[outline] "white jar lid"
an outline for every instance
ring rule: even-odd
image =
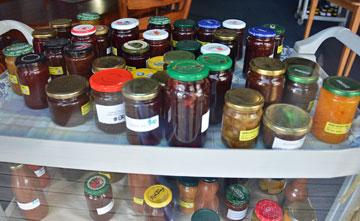
[[[80,25],[74,26],[71,30],[71,34],[75,36],[86,36],[94,34],[96,31],[96,27],[92,25],[88,24],[82,24],[84,25]]]
[[[217,43],[210,43],[203,45],[200,50],[202,54],[207,54],[211,53],[220,54],[227,56],[230,54],[231,50],[229,47],[223,44]]]
[[[132,29],[138,26],[139,24],[139,20],[134,18],[124,18],[116,20],[111,23],[111,28],[118,30],[127,30]]]
[[[236,19],[229,19],[224,21],[223,20],[223,24],[222,22],[224,28],[233,29],[242,29],[246,27],[246,23],[244,21]]]
[[[148,30],[143,33],[143,38],[147,40],[164,40],[168,38],[169,37],[169,33],[167,31],[159,29],[150,29],[152,30]]]

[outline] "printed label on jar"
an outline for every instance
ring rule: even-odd
[[[187,202],[180,200],[179,201],[179,205],[184,208],[190,209],[194,208],[194,203],[192,202]]]
[[[114,200],[112,200],[109,204],[101,208],[97,208],[96,210],[97,210],[98,215],[103,215],[109,212],[114,206]]]
[[[9,81],[13,84],[18,84],[17,76],[15,75],[9,74]]]
[[[116,47],[112,47],[112,54],[116,56],[118,55],[117,48]]]
[[[99,105],[97,104],[95,105],[96,109],[97,115],[99,122],[106,124],[116,124],[121,123],[125,121],[125,110],[124,103],[121,104],[112,106]]]
[[[277,49],[277,54],[281,54],[283,50],[283,45],[279,45]]]
[[[259,125],[258,127],[250,130],[240,131],[239,140],[242,141],[247,141],[255,139],[258,136],[259,132]]]
[[[35,173],[37,177],[40,177],[44,175],[46,171],[45,168],[46,167],[41,167],[41,168],[33,172]]]
[[[126,66],[126,70],[130,71],[131,72],[136,70],[136,67],[130,66]]]
[[[291,141],[285,140],[275,137],[274,140],[272,147],[274,149],[284,149],[288,150],[301,148],[304,143],[306,136],[298,140],[293,140]]]
[[[139,198],[135,197],[133,197],[133,202],[138,205],[143,205],[144,203],[144,199]]]
[[[126,116],[125,115],[126,126],[129,130],[137,132],[146,132],[154,130],[158,128],[159,126],[159,115],[157,115],[150,118],[142,119],[136,119]]]
[[[352,123],[346,124],[339,124],[328,122],[327,122],[324,130],[325,132],[337,135],[341,135],[346,134],[350,131]]]
[[[201,129],[201,133],[205,132],[208,129],[209,125],[210,110],[209,110],[202,116]]]
[[[307,108],[307,112],[310,112],[312,109],[314,105],[315,101],[313,100],[314,101],[310,101]]]
[[[87,102],[87,103],[81,106],[81,113],[83,116],[88,114],[90,112],[90,108],[91,108],[90,102]]]
[[[106,50],[106,54],[108,55],[111,54],[112,50],[111,46],[110,48],[109,46]]]
[[[171,45],[175,48],[178,42],[179,41],[173,40],[171,40]]]
[[[227,218],[229,218],[231,220],[241,220],[246,217],[247,211],[249,209],[247,209],[240,211],[236,211],[229,209],[228,208],[227,214]]]
[[[54,75],[57,76],[62,75],[64,74],[63,69],[61,66],[55,67],[53,67],[49,66],[49,71],[50,75]]]
[[[25,210],[32,210],[38,207],[39,205],[40,207],[40,201],[39,199],[35,199],[34,201],[27,203],[23,203],[17,202],[17,206],[18,205],[20,209]]]
[[[21,85],[20,83],[20,87],[22,94],[26,95],[30,95],[30,90],[28,86],[24,85]]]

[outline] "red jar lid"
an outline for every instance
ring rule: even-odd
[[[90,77],[89,82],[92,89],[99,92],[120,92],[124,83],[132,79],[133,79],[132,74],[128,71],[124,69],[119,69],[113,68],[115,69],[108,69],[97,72]]]
[[[283,213],[281,208],[278,203],[272,200],[266,199],[258,201],[255,207],[255,213],[257,217],[258,217],[260,221],[282,221],[283,219]]]
[[[88,24],[83,24],[85,25],[78,25],[72,28],[71,30],[71,34],[75,36],[86,36],[94,34],[96,31],[96,27],[92,25]]]

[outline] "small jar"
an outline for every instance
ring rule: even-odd
[[[47,173],[47,168],[45,166],[33,165],[26,165],[29,169],[33,171],[39,183],[39,187],[42,189],[47,187],[50,183],[51,182],[51,178],[48,172]]]
[[[191,221],[220,221],[220,217],[219,216],[215,211],[208,209],[200,209],[193,213],[193,215],[191,217]]]
[[[276,195],[274,194],[279,194],[284,191],[284,190],[286,186],[286,180],[284,179],[260,179],[258,184],[260,189],[267,194]]]
[[[132,79],[131,73],[124,69],[108,69],[97,72],[90,77],[89,81],[92,91],[92,95],[94,103],[94,108],[96,112],[95,117],[95,121],[98,128],[103,131],[107,133],[112,134],[120,133],[126,131],[125,122],[125,108],[124,101],[123,97],[121,93],[122,85],[126,82]]]
[[[181,212],[185,214],[192,214],[194,211],[195,206],[194,204],[198,186],[198,180],[197,178],[187,177],[180,177],[178,180],[179,198],[179,202],[178,202],[180,209]]]
[[[243,21],[236,19],[228,19],[224,21],[223,22],[222,24],[224,28],[236,31],[237,34],[238,50],[236,54],[236,60],[240,60],[243,56],[243,50],[244,32],[246,27],[246,23]]]
[[[165,54],[164,55],[164,65],[163,69],[166,70],[167,68],[167,66],[176,61],[185,60],[195,60],[195,55],[192,53],[187,51],[177,50],[175,51],[170,51]]]
[[[264,106],[266,107],[272,104],[281,102],[283,94],[283,90],[285,85],[285,77],[284,73],[286,72],[286,67],[285,63],[281,62],[280,60],[264,57],[254,58],[250,63],[250,70],[247,77],[246,82],[246,87],[259,91],[263,95],[265,104]]]
[[[64,52],[64,48],[65,46],[70,44],[70,40],[63,38],[55,38],[57,39],[52,39],[48,40],[45,44],[45,55],[48,61],[48,67],[50,76],[53,80],[55,78],[63,75],[67,75],[66,64],[65,65]]]
[[[22,95],[19,83],[18,78],[17,68],[15,63],[17,58],[18,57],[28,53],[31,53],[33,51],[33,47],[29,44],[25,43],[15,43],[8,46],[4,48],[2,52],[5,57],[5,62],[8,72],[9,79],[11,86],[13,92],[19,95]]]
[[[95,37],[96,35],[97,46],[95,51],[98,57],[106,56],[111,54],[111,49],[109,37],[108,31],[109,33],[109,29],[107,26],[103,25],[97,25],[96,28]]]
[[[36,29],[32,32],[33,40],[33,48],[35,53],[40,54],[44,52],[44,50],[45,42],[49,39],[55,38],[56,36],[56,31],[50,28],[42,28],[40,29]]]
[[[236,57],[238,50],[238,44],[237,35],[236,31],[228,29],[220,28],[222,29],[217,29],[214,34],[215,42],[223,44],[229,47],[231,51],[229,56],[233,61],[233,69],[236,61]]]
[[[283,212],[281,206],[276,202],[272,200],[268,199],[264,199],[257,202],[251,218],[251,221],[282,221],[283,219]]]
[[[150,56],[149,52],[150,48],[148,43],[144,41],[140,40],[133,40],[127,42],[122,46],[123,56],[125,58],[126,62],[126,69],[130,71],[132,71],[138,68],[145,68],[146,66],[146,62],[147,60]]]
[[[69,75],[67,76],[62,76],[53,80],[48,84],[46,88],[47,100],[49,105],[49,109],[52,121],[58,125],[66,127],[72,127],[80,125],[86,122],[90,116],[91,108],[89,93],[89,87],[87,79],[81,76],[75,75]]]
[[[67,72],[71,75],[80,75],[88,79],[91,76],[92,72],[92,63],[95,57],[93,50],[93,46],[91,44],[87,43],[73,43],[64,47],[64,55]]]
[[[151,78],[151,76],[157,72],[156,70],[148,68],[138,68],[140,69],[136,69],[131,72],[131,73],[134,79],[135,78]]]
[[[286,149],[288,150],[301,148],[305,142],[306,136],[310,130],[312,125],[312,120],[310,114],[298,107],[292,105],[286,104],[273,104],[267,108],[264,114],[263,121],[264,128],[263,129],[263,141],[266,148],[279,149]]]
[[[87,178],[84,184],[84,193],[89,211],[90,217],[95,221],[105,221],[110,220],[114,216],[115,212],[114,202],[112,188],[109,180],[106,176],[99,174],[95,174]]]
[[[313,119],[314,119],[314,122],[312,130],[312,134],[318,139],[326,143],[335,144],[340,143],[346,140],[349,134],[353,120],[356,114],[360,98],[360,82],[344,77],[329,77],[324,80],[319,97],[318,102]]]
[[[176,46],[176,50],[178,50],[187,51],[193,53],[197,58],[200,54],[201,43],[197,42],[199,41],[192,40],[182,40],[178,42]]]
[[[189,19],[179,19],[174,22],[174,29],[172,33],[172,40],[171,44],[173,48],[176,48],[176,45],[178,41],[183,40],[195,40],[196,31],[195,30],[195,25],[196,25],[194,21]]]
[[[150,47],[150,57],[161,56],[163,55],[170,50],[169,34],[167,31],[159,29],[152,29],[144,32],[143,35],[144,41],[148,43]]]
[[[229,56],[231,52],[231,49],[227,46],[223,44],[217,43],[209,43],[207,44],[202,46],[200,50],[201,52],[201,54],[211,54],[209,53],[219,54],[227,56]]]
[[[219,211],[219,200],[218,193],[220,186],[217,179],[213,178],[204,178],[199,181],[198,190],[196,194],[195,201],[195,210],[204,209],[204,208],[214,210],[217,214]]]
[[[129,190],[132,201],[132,206],[134,211],[138,214],[144,214],[145,210],[144,197],[145,190],[156,183],[156,176],[151,175],[139,174],[128,174],[128,182]]]
[[[218,20],[214,19],[201,19],[203,20],[199,20],[197,24],[197,41],[203,45],[207,44],[208,43],[213,43],[214,41],[214,33],[217,29],[221,27],[221,23]]]
[[[259,132],[263,111],[264,98],[260,93],[254,90],[246,88],[236,88],[228,91],[225,96],[225,106],[223,111],[222,128],[222,140],[228,147],[233,148],[237,148],[246,149],[255,147],[255,146]]]
[[[59,19],[52,20],[49,22],[49,26],[53,29],[54,29],[58,38],[65,38],[69,40],[71,39],[71,33],[72,19],[63,18]]]
[[[100,14],[99,14],[95,12],[82,12],[77,15],[77,20],[78,20],[80,24],[85,24],[94,25],[100,25]]]
[[[211,84],[210,107],[210,124],[217,124],[221,123],[223,110],[225,101],[225,94],[231,87],[233,74],[232,69],[232,61],[230,57],[219,54],[206,54],[198,57],[197,61],[205,65],[209,70],[209,77]]]
[[[128,143],[135,145],[156,145],[160,143],[162,136],[162,129],[160,128],[161,102],[161,97],[159,93],[159,84],[154,80],[146,78],[137,78],[125,83],[122,90],[123,95],[125,98],[125,107],[127,134]]]
[[[49,71],[47,66],[45,57],[42,55],[34,53],[28,53],[30,54],[23,55],[17,58],[16,63],[18,78],[20,86],[21,91],[23,95],[26,106],[32,109],[42,109],[48,106],[46,99],[45,87],[48,82],[49,78]]]
[[[224,201],[225,207],[224,216],[228,220],[242,220],[246,217],[249,206],[250,200],[250,193],[248,189],[244,186],[240,184],[232,184],[226,188],[225,193]]]
[[[173,199],[172,191],[167,187],[163,185],[154,185],[147,188],[144,194],[144,200],[146,205],[145,209],[146,215],[146,221],[171,221],[175,220],[172,201]]]
[[[92,63],[92,73],[95,73],[100,71],[103,70],[116,68],[117,69],[124,69],[126,68],[126,64],[124,59],[122,57],[112,56],[103,56],[105,57],[100,57],[95,59]]]
[[[148,68],[158,71],[163,71],[164,69],[164,56],[155,56],[157,57],[153,57],[147,60],[147,68]]]
[[[88,43],[92,44],[95,55],[97,55],[96,52],[97,46],[97,42],[95,34],[96,32],[96,27],[92,25],[84,24],[86,25],[78,25],[73,27],[71,31],[72,37],[71,42],[74,43],[80,42],[84,43]]]
[[[262,26],[268,28],[269,28],[274,30],[276,34],[275,39],[275,43],[274,58],[280,58],[281,54],[282,54],[284,42],[285,36],[285,29],[284,27],[277,24],[266,24]]]
[[[171,21],[168,17],[164,16],[153,16],[149,18],[148,23],[147,30],[155,29],[159,29],[167,31],[170,35],[171,33]]]
[[[111,38],[112,54],[116,56],[122,56],[122,48],[123,44],[129,41],[134,40],[138,40],[139,38],[139,20],[134,18],[123,18],[115,21],[111,23],[112,32],[111,34]]]

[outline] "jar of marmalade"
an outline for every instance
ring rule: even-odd
[[[112,30],[111,37],[112,54],[116,56],[121,56],[122,54],[122,47],[124,43],[133,40],[138,40],[139,38],[139,20],[134,18],[123,18],[112,22],[111,25]]]
[[[106,56],[111,54],[111,49],[108,31],[109,33],[109,29],[107,26],[103,25],[97,25],[96,28],[95,36],[96,36],[97,46],[95,51],[98,57]]]
[[[157,184],[158,185],[149,186],[151,187],[147,188],[144,194],[144,200],[146,205],[145,209],[146,215],[146,221],[171,221],[175,220],[172,201],[173,199],[172,191],[167,187],[166,186]]]
[[[274,58],[280,58],[281,53],[282,55],[284,41],[285,37],[285,28],[277,24],[266,24],[262,26],[268,28],[269,28],[274,30],[276,34],[275,39],[275,43]]]
[[[233,61],[233,68],[235,65],[237,52],[238,50],[238,44],[237,35],[236,31],[228,29],[220,28],[222,29],[217,29],[214,34],[215,42],[223,44],[229,47],[231,51],[229,56]]]
[[[187,51],[193,53],[197,58],[200,54],[200,51],[201,45],[198,41],[192,40],[182,40],[178,42],[176,46],[176,50],[178,50]]]
[[[49,22],[49,26],[56,31],[56,36],[59,38],[65,38],[70,40],[71,36],[71,31],[72,19],[60,18],[62,19],[56,19],[52,20]]]
[[[197,41],[198,41],[203,45],[205,44],[214,42],[214,33],[216,30],[217,29],[221,27],[221,23],[218,20],[214,19],[201,19],[203,20],[199,20],[197,24],[198,28],[197,29]]]
[[[52,39],[48,40],[45,44],[45,55],[48,61],[49,74],[52,79],[63,75],[67,75],[66,64],[65,65],[64,52],[64,48],[65,46],[70,44],[70,40],[63,38],[55,38],[57,39]]]
[[[33,48],[35,53],[40,54],[44,52],[44,47],[45,43],[48,39],[55,38],[56,36],[56,31],[50,28],[42,28],[40,29],[36,29],[32,32],[33,40]]]
[[[223,44],[217,43],[209,43],[207,44],[202,46],[200,50],[201,52],[201,54],[211,54],[209,53],[219,54],[227,56],[229,56],[231,52],[231,49],[227,46]]]
[[[150,56],[150,48],[148,43],[144,41],[140,40],[133,40],[127,42],[122,46],[123,56],[125,58],[126,62],[126,69],[130,71],[132,71],[138,68],[145,68],[146,66],[146,62]]]
[[[164,56],[155,56],[157,57],[153,57],[147,60],[147,68],[148,68],[158,71],[163,71],[164,69]]]
[[[257,202],[251,218],[251,221],[282,221],[283,219],[283,212],[281,206],[276,202],[272,200],[268,199],[264,199]]]
[[[195,38],[196,33],[195,32],[195,23],[193,20],[187,19],[179,19],[181,20],[176,20],[174,23],[174,29],[172,33],[172,42],[171,44],[173,48],[176,48],[176,45],[178,41],[183,40],[194,40]]]
[[[220,221],[220,217],[219,216],[215,211],[208,209],[198,209],[191,217],[191,221],[205,221],[203,220],[210,221]]]
[[[87,79],[91,76],[92,72],[91,70],[92,68],[92,63],[95,57],[92,45],[88,43],[72,43],[72,44],[65,46],[64,49],[66,68],[69,74],[73,74],[80,75],[87,78]]]
[[[97,46],[97,42],[95,34],[96,32],[96,27],[92,25],[87,24],[85,25],[78,25],[73,27],[71,31],[72,37],[71,42],[72,40],[72,43],[80,42],[84,43],[88,43],[92,44],[94,51],[95,52],[96,52]]]
[[[164,68],[162,69],[166,70],[167,68],[167,66],[176,61],[185,60],[195,60],[195,55],[192,53],[187,51],[177,50],[175,51],[171,51],[167,52],[164,56]]]
[[[240,184],[233,184],[231,185],[226,187],[224,201],[225,207],[224,216],[228,220],[242,220],[246,217],[249,206],[250,200],[250,193],[248,189],[244,186]]]
[[[179,203],[180,211],[185,214],[190,214],[194,213],[195,204],[194,206],[194,204],[197,191],[198,187],[198,182],[199,182],[197,178],[187,177],[180,177],[178,180],[179,198]]]
[[[117,69],[125,69],[126,67],[125,61],[122,57],[114,56],[103,56],[105,57],[100,57],[95,59],[92,63],[92,73],[95,73],[100,71],[103,70],[116,68]]]
[[[143,214],[145,212],[144,195],[146,189],[155,184],[156,184],[156,176],[152,175],[142,174],[128,174],[128,182],[129,190],[132,201],[132,206],[134,211],[139,214]]]
[[[169,34],[167,31],[160,29],[152,29],[144,32],[143,35],[144,40],[149,44],[150,48],[150,57],[161,56],[163,55],[170,50]]]
[[[167,31],[170,35],[171,33],[171,21],[168,17],[164,16],[153,16],[149,18],[148,23],[147,30],[155,29],[159,29]]]
[[[222,24],[224,28],[229,29],[236,31],[237,34],[238,50],[236,54],[236,60],[240,60],[242,58],[243,54],[243,48],[244,32],[246,27],[246,23],[243,21],[236,19],[230,19],[223,21],[223,23]]]
[[[140,69],[136,69],[131,72],[131,73],[134,79],[135,78],[151,78],[151,76],[157,72],[156,70],[148,68],[138,68]]]
[[[84,13],[79,13],[77,16],[77,20],[78,20],[80,24],[85,24],[96,25],[100,25],[100,14],[99,14],[95,12],[82,12]]]

